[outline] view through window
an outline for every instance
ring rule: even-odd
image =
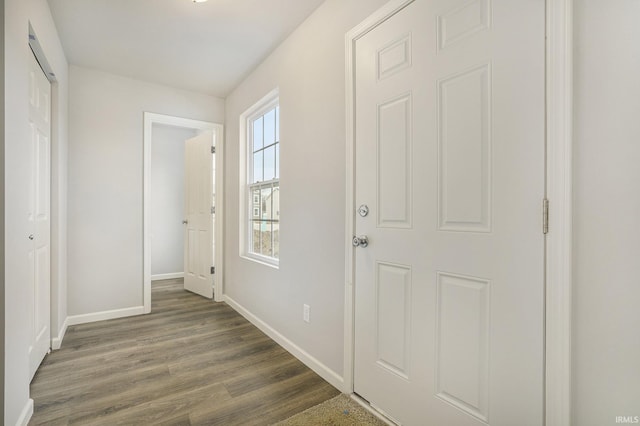
[[[279,257],[280,201],[279,174],[279,153],[280,149],[279,124],[280,113],[276,98],[265,108],[248,120],[248,131],[249,173],[248,180],[249,230],[248,253],[276,261]]]

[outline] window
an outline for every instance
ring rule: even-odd
[[[272,97],[261,103],[246,116],[246,151],[248,155],[246,159],[247,181],[245,198],[248,204],[246,211],[247,218],[246,225],[245,254],[252,258],[277,265],[279,257],[280,203],[279,196],[280,192],[279,183],[280,176],[279,169],[280,164],[279,157],[280,146],[279,127],[280,112],[277,97]]]

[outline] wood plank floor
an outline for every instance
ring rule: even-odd
[[[265,425],[277,422],[337,395],[338,391],[225,304],[212,302],[182,290],[182,280],[166,280],[152,283],[152,314],[69,327],[61,349],[47,356],[31,384],[31,395],[35,403],[34,414],[29,425]]]

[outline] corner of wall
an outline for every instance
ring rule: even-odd
[[[27,154],[23,141],[28,139],[28,102],[25,94],[28,86],[27,62],[30,54],[27,43],[29,36],[29,24],[37,31],[42,43],[42,50],[60,82],[61,96],[55,102],[60,111],[60,127],[55,131],[63,147],[61,161],[64,166],[67,120],[66,92],[68,65],[47,1],[43,0],[25,2],[21,0],[2,0],[1,6],[3,29],[2,56],[3,64],[3,109],[2,118],[5,123],[1,133],[7,140],[2,145],[2,156],[0,163],[2,188],[3,218],[0,222],[4,226],[2,256],[4,269],[0,270],[3,280],[1,288],[3,313],[0,325],[4,322],[2,343],[4,350],[0,350],[3,369],[3,425],[27,424],[33,412],[33,400],[29,399],[28,348],[25,307],[29,296],[23,284],[28,273],[22,266],[21,257],[26,251],[24,237],[28,230],[28,225],[22,215],[26,182],[23,164]],[[51,318],[54,335],[60,326],[55,317],[66,317],[66,301],[52,294],[52,304],[61,306],[62,313]],[[63,245],[59,257],[51,259],[60,265],[60,270],[64,270],[66,249]],[[66,214],[63,209],[60,221],[66,222]],[[63,242],[67,230],[60,229]],[[58,247],[52,240],[52,249],[57,251]],[[63,198],[60,204],[64,205],[67,201]],[[60,185],[66,188],[66,180]],[[61,174],[66,173],[63,166]]]
[[[56,335],[54,337],[52,334],[51,345],[51,349],[54,350],[59,350],[61,347],[68,325],[68,317],[65,317],[65,318],[62,324],[56,331]]]

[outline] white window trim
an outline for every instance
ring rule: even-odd
[[[239,241],[240,257],[263,265],[278,269],[279,267],[279,259],[253,253],[249,251],[250,244],[249,221],[252,211],[252,207],[248,202],[249,198],[248,183],[250,170],[252,170],[253,164],[252,154],[248,148],[248,138],[252,136],[252,130],[248,125],[253,119],[263,115],[271,109],[279,105],[279,89],[277,88],[267,94],[250,108],[240,115],[239,126],[239,142],[240,148],[239,163],[239,211],[240,215],[239,220]],[[276,179],[279,183],[280,178]]]

